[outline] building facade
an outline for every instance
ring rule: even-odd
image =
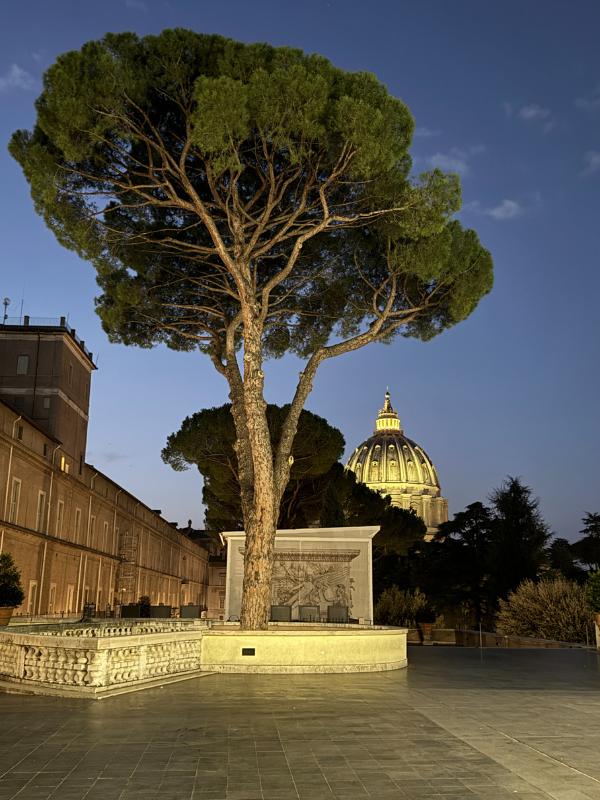
[[[26,599],[16,614],[43,615],[79,615],[85,603],[92,602],[102,611],[137,601],[140,596],[148,595],[152,603],[177,607],[191,603],[206,608],[208,600],[209,553],[178,528],[85,461],[91,374],[95,367],[91,354],[63,318],[41,324],[24,317],[24,324],[0,325],[0,547],[0,552],[11,552],[20,571]]]
[[[448,520],[448,501],[442,496],[438,475],[433,463],[422,447],[404,435],[399,416],[392,406],[390,392],[386,391],[384,405],[377,415],[374,434],[355,449],[346,466],[355,473],[357,479],[373,489],[391,497],[392,503],[401,508],[414,510],[426,523],[428,536],[431,537],[439,525]]]

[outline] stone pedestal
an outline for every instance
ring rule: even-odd
[[[302,616],[301,608],[316,607],[321,621],[327,622],[333,608],[347,607],[349,620],[363,619],[373,622],[372,564],[372,539],[379,529],[379,525],[357,527],[278,530],[276,537],[271,602],[273,606],[290,607],[290,621],[299,621]],[[241,596],[245,542],[245,532],[235,531],[222,533],[228,544],[227,557],[225,619],[239,619],[241,608]]]

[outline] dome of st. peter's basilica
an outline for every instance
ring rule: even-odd
[[[404,435],[398,414],[391,405],[390,393],[386,390],[384,406],[377,415],[374,434],[355,449],[346,466],[355,473],[356,478],[374,490],[390,496],[394,505],[406,509],[412,508],[426,523],[429,535],[433,534],[437,526],[448,519],[448,502],[441,495],[441,490],[435,467],[424,449]]]

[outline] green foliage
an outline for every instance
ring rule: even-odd
[[[584,569],[577,564],[576,545],[563,538],[554,538],[548,548],[548,561],[550,569],[556,577],[562,576],[568,579],[583,583],[586,577],[586,573]]]
[[[398,557],[406,554],[410,546],[423,539],[427,529],[424,523],[415,513],[392,506],[389,497],[384,497],[356,480],[354,473],[345,470],[338,460],[342,455],[345,443],[342,434],[321,417],[305,410],[300,415],[298,432],[292,448],[293,462],[290,480],[283,497],[278,524],[280,528],[304,527],[316,523],[326,526],[380,525],[380,530],[373,540],[374,560],[377,564],[375,584],[376,595],[393,576]],[[235,429],[229,405],[203,410],[185,419],[180,429],[169,436],[162,452],[163,460],[179,471],[195,465],[204,477],[203,502],[206,508],[206,526],[215,530],[243,529],[244,523],[242,513],[237,459],[235,449]],[[288,407],[268,404],[267,416],[273,447],[277,445]]]
[[[16,131],[9,146],[29,182],[35,207],[61,243],[95,265],[101,292],[96,308],[111,340],[147,347],[162,341],[174,349],[202,349],[221,359],[225,341],[224,326],[234,320],[242,302],[241,284],[225,254],[247,273],[254,292],[250,302],[265,303],[264,354],[279,357],[289,350],[306,357],[335,336],[348,336],[367,329],[378,319],[377,304],[383,302],[392,277],[396,293],[378,338],[387,342],[397,333],[427,339],[465,318],[492,286],[492,261],[475,234],[450,219],[460,206],[459,178],[435,170],[411,181],[409,149],[414,126],[409,110],[369,73],[350,73],[336,68],[323,57],[263,44],[247,45],[217,36],[176,29],[140,38],[132,33],[109,34],[63,55],[46,71],[33,131]],[[285,270],[295,252],[293,270]]]
[[[9,607],[18,607],[23,601],[25,596],[20,579],[20,573],[15,564],[13,557],[8,553],[0,553],[0,606]]]
[[[585,596],[588,604],[594,613],[600,613],[600,571],[597,571],[589,575],[585,587]]]
[[[413,591],[409,590],[402,590],[394,585],[383,591],[377,602],[374,610],[375,622],[379,624],[403,627],[414,627],[423,610],[427,609],[427,598],[418,588]]]
[[[525,579],[535,579],[547,562],[546,547],[550,537],[550,532],[540,513],[538,501],[532,497],[531,489],[523,485],[518,478],[509,477],[501,487],[493,492],[491,499],[495,517],[493,543],[490,556],[494,569],[492,584],[492,590],[497,597],[505,597]]]
[[[437,608],[449,611],[461,608],[468,612],[474,624],[492,625],[500,597],[504,598],[524,580],[537,578],[546,566],[549,532],[539,512],[537,501],[531,497],[531,490],[515,478],[508,478],[506,482],[492,494],[490,507],[477,501],[439,527],[434,541],[413,548],[404,564],[399,581],[402,585],[419,586],[434,601]]]
[[[527,580],[520,584],[514,592],[509,593],[508,598],[500,601],[500,609],[497,619],[497,632],[507,635],[514,635],[581,643],[586,641],[586,632],[589,636],[590,616],[584,589],[580,584],[560,578],[542,580],[538,582]]]
[[[596,571],[600,570],[600,513],[587,513],[583,520],[583,528],[580,532],[584,536],[572,545],[572,550],[576,559],[585,565],[590,569]]]
[[[425,560],[425,571],[429,573],[427,583],[428,587],[431,583],[437,584],[436,595],[442,596],[445,604],[453,607],[466,606],[472,610],[477,624],[492,613],[496,601],[490,586],[490,574],[494,568],[490,552],[493,545],[493,515],[489,508],[478,502],[468,506],[466,510],[455,515],[454,519],[441,525],[431,546],[431,552],[423,551],[422,555]],[[431,564],[426,562],[431,555]]]
[[[235,451],[236,434],[230,404],[219,407],[203,410],[185,419],[179,431],[170,435],[162,452],[163,460],[177,470],[187,469],[191,465],[195,465],[204,477],[203,501],[206,507],[206,525],[214,530],[243,529],[243,523],[237,457]],[[343,453],[345,443],[341,433],[316,414],[303,410],[300,416],[298,430],[292,449],[293,462],[290,479],[282,503],[279,523],[280,527],[302,527],[320,517],[320,508],[331,481],[324,478]],[[266,409],[272,445],[277,446],[288,407],[269,404]]]

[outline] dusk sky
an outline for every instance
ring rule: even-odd
[[[600,511],[600,312],[600,2],[441,0],[305,0],[301,4],[284,0],[106,0],[100,4],[91,0],[4,0],[0,41],[0,174],[2,189],[0,294],[11,299],[9,314],[48,317],[65,316],[98,358],[98,371],[94,374],[87,460],[170,520],[202,527],[201,484],[198,472],[176,473],[162,463],[159,451],[187,414],[227,402],[227,387],[206,356],[110,345],[93,310],[97,290],[93,268],[60,246],[34,211],[24,176],[5,148],[13,130],[32,127],[43,72],[57,56],[109,31],[156,33],[167,27],[184,27],[250,42],[261,41],[322,53],[341,69],[374,72],[393,94],[407,103],[417,123],[412,152],[416,171],[434,166],[462,174],[464,224],[475,229],[495,260],[495,287],[469,319],[428,343],[399,338],[391,346],[375,345],[323,365],[307,406],[344,432],[348,454],[370,434],[387,385],[407,435],[423,446],[435,464],[452,514],[489,495],[509,475],[520,476],[539,498],[542,513],[556,535],[576,539],[584,512]],[[267,365],[266,392],[270,402],[289,401],[301,364],[292,357]]]

